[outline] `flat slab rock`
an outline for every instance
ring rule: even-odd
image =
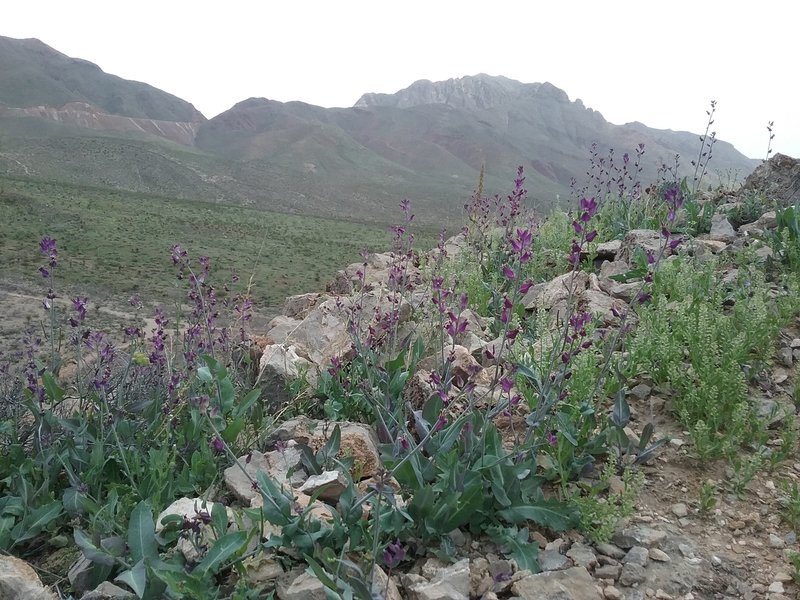
[[[597,586],[596,582],[584,567],[574,567],[562,571],[546,572],[528,576],[516,581],[512,586],[512,591],[515,595],[524,600],[603,600],[603,596]]]

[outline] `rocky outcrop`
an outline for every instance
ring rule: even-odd
[[[61,107],[39,106],[20,108],[0,108],[0,117],[36,117],[82,128],[99,131],[113,131],[129,133],[153,135],[183,145],[192,146],[201,121],[184,122],[170,121],[115,115],[104,112],[92,105],[82,102],[70,102]]]
[[[743,192],[762,193],[770,199],[782,206],[788,206],[800,202],[800,160],[778,153],[756,168],[746,179],[742,189]]]

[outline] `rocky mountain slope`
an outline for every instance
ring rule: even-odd
[[[646,151],[642,177],[649,183],[662,163],[673,163],[675,154],[681,154],[685,176],[700,145],[695,133],[654,130],[638,123],[611,125],[598,113],[550,83],[521,83],[507,78],[480,75],[438,82],[419,81],[395,94],[364,94],[352,108],[323,108],[299,102],[282,103],[262,98],[247,99],[208,121],[190,104],[142,83],[126,81],[105,73],[92,63],[67,57],[37,40],[0,39],[0,174],[123,188],[129,190],[259,206],[294,212],[313,212],[382,220],[399,199],[407,196],[416,202],[419,217],[429,221],[452,219],[476,184],[481,165],[486,165],[487,187],[500,190],[518,165],[525,165],[532,199],[544,209],[569,196],[571,179],[584,180],[588,155],[595,142],[601,155],[613,147],[619,157],[644,142]],[[737,171],[743,179],[757,164],[721,140],[715,145],[710,177],[713,183],[716,171]]]
[[[88,61],[67,56],[36,39],[16,39],[0,36],[0,104],[20,108],[43,105],[59,109],[69,102],[82,102],[96,107],[99,111],[115,115],[171,121],[198,122],[206,119],[191,104],[145,83],[126,80],[104,72],[96,65]]]

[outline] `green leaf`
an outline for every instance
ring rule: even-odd
[[[110,536],[112,537],[103,538],[100,542],[100,547],[114,557],[119,557],[123,555],[126,549],[126,544],[124,539],[120,536]]]
[[[21,516],[25,514],[25,506],[21,498],[17,496],[7,496],[0,499],[0,515],[6,515]]]
[[[80,515],[85,513],[84,504],[85,496],[73,487],[71,487],[64,490],[62,497],[62,502],[66,512],[71,515]]]
[[[467,485],[464,492],[459,496],[457,508],[446,515],[443,515],[444,519],[441,523],[440,530],[442,533],[446,533],[469,523],[475,513],[483,507],[483,490],[480,484],[481,478],[476,473],[475,484]]]
[[[527,528],[523,528],[518,531],[516,527],[504,528],[506,527],[491,527],[488,532],[494,539],[498,543],[506,547],[508,556],[516,561],[520,570],[528,570],[534,573],[540,572],[540,566],[538,560],[538,545],[528,542],[529,533]]]
[[[542,499],[529,504],[514,506],[497,512],[500,518],[512,524],[518,524],[524,521],[531,521],[542,526],[558,531],[562,531],[574,526],[577,521],[577,514],[574,508],[559,501]]]
[[[0,549],[7,550],[10,548],[11,542],[11,533],[15,523],[14,517],[9,516],[0,518]]]
[[[146,584],[147,583],[145,566],[143,558],[136,563],[132,569],[125,571],[115,578],[116,581],[126,584],[131,588],[138,598],[142,598],[145,592]]]
[[[53,374],[49,372],[45,372],[42,376],[42,381],[44,385],[47,396],[51,401],[53,403],[60,403],[64,397],[64,391],[58,384]]]
[[[624,428],[630,421],[631,413],[630,408],[625,397],[626,389],[623,387],[617,392],[611,417],[612,422],[618,427]]]
[[[204,383],[210,383],[214,380],[210,370],[208,366],[204,366],[197,369],[197,375],[200,380]]]
[[[128,527],[128,545],[130,549],[132,560],[138,562],[145,558],[152,559],[158,558],[158,553],[152,509],[150,505],[147,501],[140,501],[132,511]]]
[[[632,280],[640,279],[648,274],[648,270],[645,268],[636,268],[621,274],[609,276],[609,278],[615,281],[622,283],[626,283]]]
[[[572,432],[572,427],[569,421],[569,416],[564,413],[558,413],[557,417],[557,421],[559,425],[558,431],[573,447],[577,447],[578,443]]]
[[[257,476],[263,501],[263,505],[262,509],[265,517],[270,523],[283,527],[289,524],[292,511],[290,500],[266,473],[259,471]]]
[[[336,457],[339,451],[341,442],[341,430],[339,425],[337,423],[330,437],[319,453],[320,460],[323,464]]]
[[[201,576],[211,573],[216,573],[224,562],[229,558],[241,550],[246,546],[248,536],[246,532],[242,531],[237,531],[223,536],[216,540],[213,547],[209,550],[205,557],[195,569]]]
[[[19,525],[21,534],[14,540],[15,544],[33,538],[46,529],[46,527],[61,515],[63,508],[61,501],[57,500],[49,504],[39,507],[25,517]]]
[[[225,411],[229,410],[234,406],[235,400],[235,389],[230,379],[227,377],[219,381],[219,390],[221,406]]]
[[[220,503],[213,503],[211,510],[212,523],[217,535],[220,535],[226,533],[228,528],[228,518],[227,511],[224,505]]]
[[[86,559],[98,564],[108,566],[112,566],[116,563],[114,557],[108,552],[95,546],[91,539],[79,529],[73,529],[73,537],[76,544]]]
[[[240,418],[235,418],[237,419],[232,420],[228,425],[221,433],[222,438],[229,444],[233,443],[236,439],[245,426],[244,420]]]
[[[321,582],[326,589],[335,591],[338,589],[336,584],[330,577],[330,576],[320,564],[310,556],[306,554],[304,555],[304,559],[317,579]]]
[[[443,431],[438,433],[435,437],[436,453],[447,453],[458,439],[465,424],[472,419],[472,414],[465,414],[451,424]]]
[[[242,415],[247,413],[260,397],[261,393],[261,389],[254,389],[245,396],[240,402],[235,414]]]

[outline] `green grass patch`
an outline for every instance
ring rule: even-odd
[[[286,214],[227,205],[181,200],[115,190],[0,178],[0,254],[6,283],[36,282],[36,271],[42,261],[37,242],[46,234],[56,239],[62,257],[57,276],[61,286],[99,298],[127,299],[128,294],[137,293],[146,301],[162,302],[175,297],[175,272],[170,259],[170,247],[179,243],[194,256],[209,255],[216,273],[236,272],[245,283],[252,276],[255,307],[262,310],[281,304],[287,295],[323,289],[325,284],[341,267],[358,260],[361,248],[384,251],[391,245],[388,223],[393,215],[387,215],[387,225]],[[435,234],[432,230],[418,236],[418,247],[432,246]]]

